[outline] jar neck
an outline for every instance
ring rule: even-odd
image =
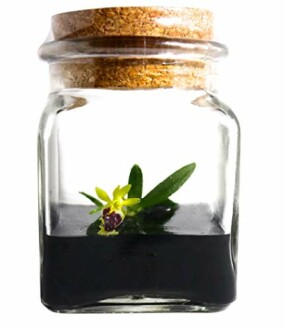
[[[55,41],[44,44],[40,50],[40,56],[50,62],[51,91],[74,88],[144,89],[157,88],[176,88],[198,90],[213,90],[217,59],[226,55],[227,50],[223,45],[212,42],[179,39],[144,37],[102,37],[98,38],[62,41]]]
[[[161,88],[177,88],[199,90],[205,90],[213,87],[213,64],[199,61],[177,61],[175,64],[172,60],[142,59],[115,59],[103,58],[97,59],[91,58],[87,59],[67,60],[50,64],[51,90],[55,91],[68,88],[91,88],[138,89]]]

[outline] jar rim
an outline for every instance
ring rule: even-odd
[[[101,36],[99,37],[73,39],[47,42],[42,45],[39,50],[39,57],[43,60],[49,62],[54,62],[69,59],[99,58],[150,59],[164,59],[178,61],[216,61],[228,55],[228,49],[224,44],[213,41],[208,41],[178,38],[153,37],[137,36]]]

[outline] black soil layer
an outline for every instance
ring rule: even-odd
[[[148,297],[185,299],[202,304],[227,305],[235,299],[236,283],[235,274],[231,260],[230,235],[131,235],[125,234],[112,237],[102,237],[98,236],[86,237],[61,237],[43,236],[43,254],[41,290],[43,302],[51,308],[58,310],[64,310],[98,305],[104,299],[126,296],[138,296],[143,295]]]

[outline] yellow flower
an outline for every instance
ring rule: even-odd
[[[122,223],[126,216],[128,212],[127,207],[135,205],[140,203],[140,198],[124,198],[129,192],[131,188],[130,184],[123,187],[118,186],[114,189],[113,194],[113,199],[111,199],[107,193],[102,189],[96,186],[96,193],[99,198],[107,204],[103,205],[96,209],[91,211],[90,214],[96,213],[102,210],[102,214],[99,220],[101,221],[100,228],[98,234],[104,236],[108,236],[117,235],[118,233],[115,229]]]
[[[130,184],[127,185],[121,188],[119,185],[114,189],[113,194],[113,199],[111,199],[107,193],[102,189],[98,187],[96,187],[96,193],[100,200],[107,202],[108,203],[103,206],[104,209],[110,209],[109,213],[116,212],[122,212],[124,216],[127,212],[127,211],[126,207],[135,205],[139,203],[140,202],[140,198],[129,198],[125,199],[124,197],[128,194],[131,188]]]

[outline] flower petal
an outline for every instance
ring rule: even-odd
[[[120,186],[119,184],[114,190],[113,193],[113,198],[114,200],[118,198],[119,198]]]
[[[98,197],[102,200],[107,202],[111,202],[111,200],[107,193],[102,189],[98,187],[96,187],[96,190],[95,188]]]
[[[118,194],[118,198],[120,197],[122,198],[129,192],[131,188],[131,184],[129,184],[125,186],[120,189]]]
[[[140,198],[131,198],[124,200],[123,203],[124,206],[130,206],[138,204],[140,202]]]

